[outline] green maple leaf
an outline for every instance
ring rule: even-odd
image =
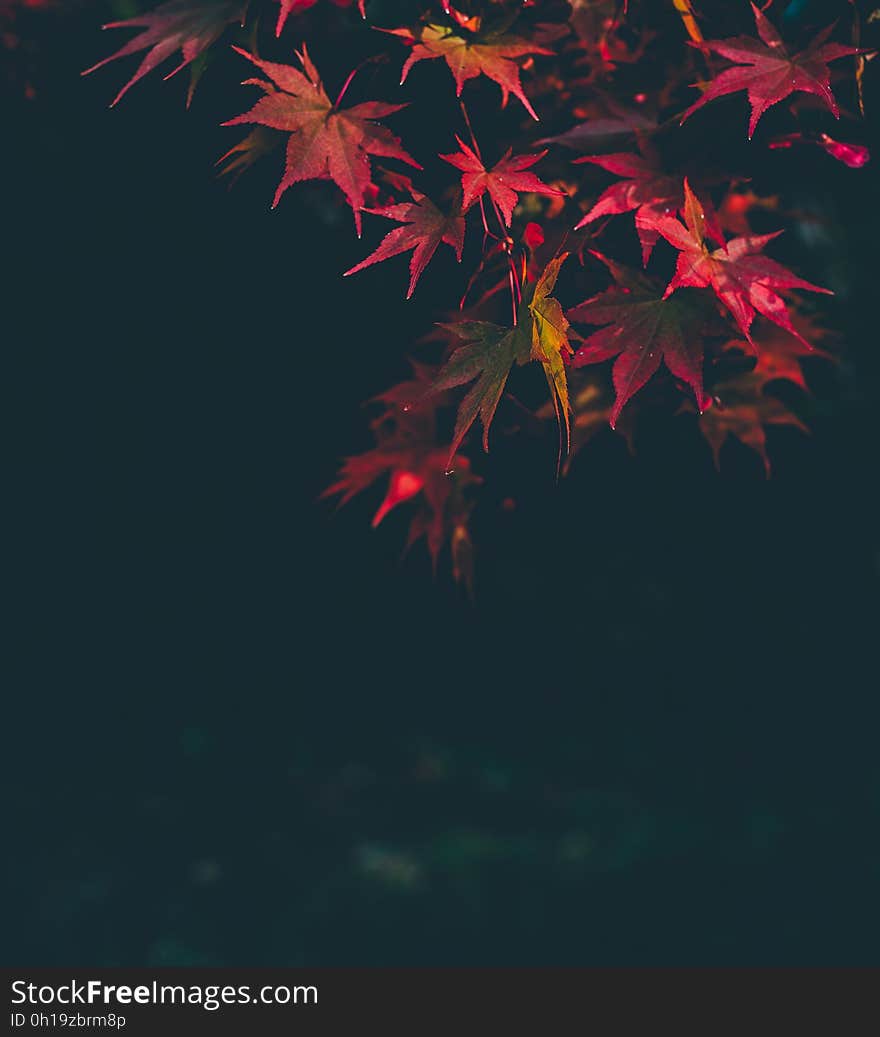
[[[565,429],[566,446],[570,440],[569,423],[570,405],[563,357],[572,353],[567,334],[568,324],[560,305],[551,295],[561,267],[567,257],[567,253],[551,261],[536,284],[525,289],[519,312],[517,326],[510,328],[483,321],[464,321],[442,326],[467,343],[456,350],[434,380],[430,392],[437,392],[474,382],[458,408],[449,461],[450,465],[465,436],[479,416],[483,427],[483,447],[488,452],[488,434],[512,368],[535,360],[542,364],[547,378],[560,427]]]

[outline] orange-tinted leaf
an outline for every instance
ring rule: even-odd
[[[768,325],[756,342],[757,356],[753,370],[764,384],[777,380],[789,381],[797,385],[805,392],[809,392],[801,361],[805,357],[817,357],[830,361],[836,360],[834,355],[816,346],[826,332],[811,319],[796,311],[792,313],[792,322],[800,337],[795,337],[775,325]],[[743,350],[745,343],[738,339],[725,343],[724,350]]]
[[[405,81],[412,67],[420,61],[442,58],[447,62],[456,84],[456,92],[459,97],[467,80],[484,75],[496,82],[502,90],[502,105],[506,105],[509,95],[515,95],[534,119],[538,117],[523,90],[520,78],[520,68],[515,59],[533,54],[553,54],[551,50],[532,41],[507,34],[461,35],[443,26],[429,24],[411,31],[407,29],[391,30],[392,34],[401,37],[413,48],[403,67],[401,82]]]
[[[560,270],[570,253],[563,253],[550,261],[536,283],[531,297],[525,296],[524,302],[532,319],[532,337],[531,358],[542,364],[556,411],[558,423],[565,436],[564,442],[565,454],[570,450],[570,405],[565,367],[573,353],[569,340],[569,323],[558,300],[552,296]],[[560,440],[560,455],[564,444]]]
[[[720,451],[728,437],[735,437],[761,456],[767,477],[772,472],[767,450],[765,426],[771,425],[796,427],[805,433],[809,431],[803,423],[781,400],[765,393],[764,387],[768,379],[757,372],[749,372],[718,384],[713,389],[714,403],[699,416],[700,428],[712,451],[716,466],[720,468]]]

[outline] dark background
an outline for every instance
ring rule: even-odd
[[[183,111],[183,84],[146,80],[113,112],[105,108],[131,65],[80,80],[79,69],[109,52],[99,13],[33,21],[33,48],[5,54],[3,192],[7,499],[13,677],[5,695],[7,959],[17,964],[215,964],[878,963],[880,869],[877,662],[878,528],[877,473],[876,182],[872,167],[853,173],[818,151],[771,159],[822,221],[822,234],[791,240],[798,271],[838,290],[830,318],[843,326],[846,358],[837,369],[808,361],[816,397],[795,400],[814,431],[771,430],[772,481],[745,447],[726,447],[720,476],[689,416],[655,422],[631,459],[620,439],[603,432],[556,488],[551,447],[495,437],[489,482],[476,515],[477,601],[470,606],[442,567],[435,581],[422,547],[399,563],[407,516],[368,528],[382,490],[338,512],[317,498],[343,456],[369,444],[360,403],[407,373],[402,357],[446,297],[454,266],[441,258],[412,303],[403,302],[404,260],[343,281],[338,274],[365,255],[344,209],[328,224],[331,187],[297,188],[270,214],[277,158],[228,191],[210,165],[238,136],[216,124],[243,107],[230,69]],[[735,100],[717,110],[733,135],[743,133],[744,105]]]

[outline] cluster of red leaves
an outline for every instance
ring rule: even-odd
[[[448,449],[437,439],[437,411],[446,401],[432,391],[435,369],[414,363],[412,378],[393,387],[370,402],[380,406],[380,412],[370,424],[377,444],[373,449],[347,459],[343,464],[336,482],[324,491],[324,496],[339,496],[341,505],[387,476],[387,490],[371,522],[374,528],[397,506],[408,502],[413,505],[406,548],[424,536],[435,567],[444,542],[450,541],[454,576],[471,590],[473,583],[472,546],[468,525],[472,504],[468,490],[482,481],[471,470],[469,460],[463,456],[448,457]]]
[[[463,452],[477,417],[488,449],[490,429],[515,367],[537,364],[546,376],[550,401],[536,415],[556,418],[563,466],[607,422],[635,443],[635,396],[651,387],[684,394],[716,459],[731,435],[759,452],[767,469],[766,426],[804,424],[771,390],[782,379],[807,390],[800,358],[820,351],[821,326],[790,309],[790,291],[826,292],[765,254],[780,232],[754,234],[750,215],[779,211],[778,199],[758,196],[740,187],[749,171],[709,168],[696,153],[681,166],[667,157],[680,125],[718,99],[745,91],[752,110],[747,135],[752,139],[768,110],[786,101],[796,128],[767,138],[770,149],[813,144],[854,170],[867,164],[868,149],[797,122],[810,97],[839,119],[829,65],[856,56],[860,103],[866,50],[836,39],[845,29],[828,25],[804,45],[790,45],[762,9],[742,4],[757,34],[708,40],[709,16],[686,0],[635,6],[616,0],[468,0],[414,3],[408,24],[374,25],[365,0],[276,0],[267,15],[275,37],[297,32],[303,12],[323,67],[334,49],[319,33],[334,5],[351,30],[374,40],[377,58],[400,62],[400,95],[342,105],[360,67],[335,71],[340,90],[332,100],[304,42],[294,54],[296,64],[265,60],[257,50],[263,4],[232,0],[168,0],[142,15],[110,26],[140,30],[107,61],[147,51],[117,98],[175,52],[197,80],[205,54],[230,28],[246,20],[250,46],[233,48],[259,71],[244,84],[263,93],[249,110],[224,124],[253,128],[224,158],[236,175],[272,148],[272,134],[286,134],[286,158],[274,205],[293,184],[328,179],[341,191],[361,236],[363,212],[397,224],[348,275],[409,252],[409,298],[442,243],[462,262],[470,225],[483,239],[455,316],[440,324],[447,348],[438,366],[415,365],[415,376],[380,397],[375,449],[346,461],[329,492],[345,501],[386,475],[389,483],[373,525],[399,504],[413,508],[409,542],[424,535],[435,563],[443,544],[450,543],[455,571],[470,581],[469,490],[479,482]],[[435,157],[456,171],[445,192],[421,187],[386,161],[423,169],[384,122],[411,102],[410,72],[420,63],[437,61],[448,67],[461,120],[436,129]],[[597,246],[612,219],[632,212],[644,271],[619,261]],[[502,122],[491,118],[491,95],[481,92],[483,117],[475,128],[466,107],[482,79],[498,85],[502,109],[512,95],[518,103]],[[522,110],[534,121],[546,113],[562,131],[535,143],[525,117],[516,136],[499,139],[496,125],[513,126]],[[451,446],[438,441],[438,414],[455,407]],[[597,194],[595,169],[618,178]],[[657,8],[679,16],[675,38]],[[567,256],[564,276],[567,309],[555,295]],[[617,87],[619,69],[628,69],[628,83],[644,86]],[[738,351],[747,362],[729,367],[727,359]]]

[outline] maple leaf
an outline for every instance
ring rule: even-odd
[[[467,343],[457,349],[434,381],[433,391],[440,391],[475,382],[462,401],[458,409],[448,463],[449,469],[465,436],[479,415],[482,421],[484,450],[488,451],[488,434],[509,375],[514,363],[521,365],[529,361],[531,353],[531,338],[524,333],[521,325],[509,328],[482,321],[463,321],[443,326]]]
[[[602,217],[635,211],[635,223],[642,250],[643,264],[647,264],[660,235],[653,223],[657,217],[680,211],[684,203],[684,195],[681,178],[659,170],[644,157],[629,153],[611,153],[613,154],[585,156],[575,160],[573,164],[591,163],[624,179],[608,187],[574,229],[580,229]],[[714,208],[708,202],[704,205],[710,236],[721,244],[724,239]]]
[[[247,112],[228,121],[222,125],[256,124],[291,133],[287,145],[285,171],[275,193],[273,209],[292,183],[330,177],[343,192],[353,212],[357,234],[361,235],[365,196],[372,183],[370,156],[393,158],[417,168],[421,168],[405,150],[397,137],[376,121],[403,109],[407,105],[370,101],[342,110],[330,100],[305,47],[297,54],[303,69],[302,73],[292,66],[265,61],[237,47],[233,48],[267,75],[271,82],[255,79],[244,81],[262,88],[265,95]]]
[[[712,449],[716,467],[720,467],[720,450],[729,437],[735,437],[758,453],[763,460],[766,476],[772,474],[767,449],[765,425],[784,425],[796,427],[805,433],[809,431],[798,417],[778,398],[767,393],[767,385],[783,380],[796,384],[805,392],[810,393],[800,361],[805,356],[818,356],[830,361],[836,359],[831,353],[806,344],[777,327],[770,326],[761,338],[758,357],[741,358],[752,362],[752,368],[719,375],[711,390],[711,405],[700,417],[700,429]],[[815,341],[827,333],[809,315],[795,311],[792,316],[796,327]],[[742,351],[744,343],[740,340],[733,340],[720,347],[726,352],[716,363],[716,371],[724,371],[731,350]]]
[[[112,108],[135,83],[178,51],[182,53],[182,60],[165,78],[169,78],[204,54],[221,35],[229,24],[243,21],[247,5],[246,0],[167,0],[153,10],[128,19],[105,24],[103,28],[144,29],[117,51],[81,73],[86,76],[112,61],[146,50],[148,51],[135,73],[119,92],[112,103]],[[188,104],[192,94],[192,86],[188,96]]]
[[[413,66],[422,60],[445,59],[455,81],[457,97],[461,95],[465,82],[482,74],[496,82],[502,90],[502,106],[506,105],[510,93],[518,98],[532,117],[537,121],[538,117],[523,90],[520,78],[520,68],[514,58],[537,54],[550,55],[553,51],[534,42],[504,33],[491,33],[462,36],[443,26],[429,24],[412,31],[405,29],[388,30],[391,34],[402,38],[413,48],[403,67],[401,83],[405,82]]]
[[[607,326],[591,334],[574,354],[572,366],[576,368],[617,357],[611,373],[617,397],[610,413],[610,427],[616,428],[623,407],[649,380],[658,370],[662,360],[672,375],[691,386],[701,411],[709,402],[703,388],[703,329],[707,319],[707,313],[700,298],[688,295],[672,299],[663,294],[662,286],[639,271],[631,270],[594,251],[594,256],[607,266],[615,282],[611,287],[568,311],[568,318],[579,323]]]
[[[835,117],[839,119],[839,108],[831,90],[829,62],[863,53],[859,48],[826,41],[834,26],[830,26],[821,32],[806,49],[793,55],[789,54],[780,35],[764,14],[752,3],[759,39],[743,36],[720,40],[705,41],[701,46],[737,64],[720,73],[709,85],[703,94],[682,116],[682,123],[703,106],[718,97],[747,90],[751,108],[748,135],[751,140],[761,116],[771,107],[797,91],[819,96]]]
[[[460,152],[438,156],[461,171],[463,196],[462,208],[465,212],[487,192],[502,215],[504,224],[510,226],[514,209],[518,202],[520,193],[535,193],[564,197],[564,193],[543,183],[537,175],[528,171],[548,153],[544,151],[537,154],[513,156],[509,149],[491,170],[487,170],[479,154],[456,136]]]
[[[801,359],[808,356],[834,361],[834,355],[816,346],[815,342],[824,335],[825,331],[806,315],[794,311],[791,317],[800,337],[796,338],[779,328],[771,325],[758,341],[758,353],[753,370],[765,383],[776,380],[786,380],[798,385],[805,393],[810,391],[804,375]],[[742,351],[744,344],[741,339],[734,339],[724,344],[722,348],[725,352],[736,350]]]
[[[565,434],[565,453],[570,449],[570,406],[565,365],[573,353],[568,337],[569,323],[559,302],[551,294],[555,287],[559,272],[568,255],[564,253],[552,260],[536,283],[531,299],[525,298],[532,321],[532,339],[531,358],[540,362],[544,368],[559,423]]]
[[[667,211],[675,210],[681,206],[683,199],[682,187],[679,179],[656,169],[643,157],[629,153],[614,153],[602,155],[590,155],[574,160],[574,164],[590,163],[624,179],[608,187],[574,229],[579,229],[604,216],[621,214],[639,209],[645,206]]]
[[[221,167],[217,176],[231,176],[230,185],[235,183],[240,176],[260,159],[274,150],[278,140],[277,136],[270,131],[261,127],[257,127],[219,158],[215,164]]]
[[[395,204],[367,211],[399,222],[405,225],[391,230],[372,254],[352,268],[345,272],[344,276],[349,276],[370,266],[411,250],[410,275],[407,299],[411,298],[421,274],[441,243],[446,243],[454,249],[456,257],[460,263],[464,243],[465,223],[460,204],[457,200],[448,214],[441,211],[426,196],[411,188],[412,201]]]
[[[539,145],[552,143],[580,152],[594,149],[600,145],[614,142],[620,145],[622,139],[656,131],[658,127],[657,119],[641,110],[627,107],[598,97],[577,110],[580,117],[589,114],[588,120],[577,124],[565,132],[538,140]]]
[[[782,289],[795,288],[827,294],[833,293],[799,278],[777,262],[762,254],[764,247],[781,233],[735,237],[719,248],[710,252],[705,239],[705,212],[685,179],[684,227],[678,220],[667,217],[658,217],[652,222],[660,234],[680,251],[675,273],[666,290],[667,297],[680,287],[712,288],[721,303],[730,311],[743,334],[752,343],[750,329],[756,313],[761,314],[808,345],[793,325],[784,300],[777,292]]]
[[[780,400],[763,392],[768,378],[755,370],[720,382],[713,389],[713,403],[699,416],[700,430],[711,448],[716,467],[720,468],[720,450],[729,437],[735,437],[760,455],[768,478],[772,472],[768,455],[765,425],[793,426],[809,435],[809,430],[797,416]]]
[[[569,402],[564,359],[573,353],[568,340],[568,323],[557,300],[551,296],[561,267],[567,257],[567,253],[552,260],[536,283],[524,292],[516,326],[509,328],[482,321],[462,321],[442,326],[467,343],[457,348],[434,380],[430,392],[439,392],[474,382],[459,406],[449,457],[450,466],[466,434],[479,416],[483,427],[483,447],[487,452],[489,432],[512,367],[536,360],[543,366],[559,424],[566,432],[566,448],[570,445]]]
[[[439,397],[428,399],[425,392],[436,369],[414,364],[414,377],[391,388],[370,402],[381,404],[381,413],[370,423],[378,444],[372,450],[344,460],[336,481],[322,493],[322,497],[339,496],[341,506],[382,478],[388,476],[387,491],[372,520],[375,529],[393,509],[409,501],[414,507],[406,545],[407,549],[424,536],[435,568],[443,544],[449,540],[455,579],[472,588],[472,549],[468,526],[471,505],[466,496],[468,489],[482,481],[471,472],[467,457],[456,458],[453,478],[447,471],[447,450],[437,445],[436,409],[446,401]]]

